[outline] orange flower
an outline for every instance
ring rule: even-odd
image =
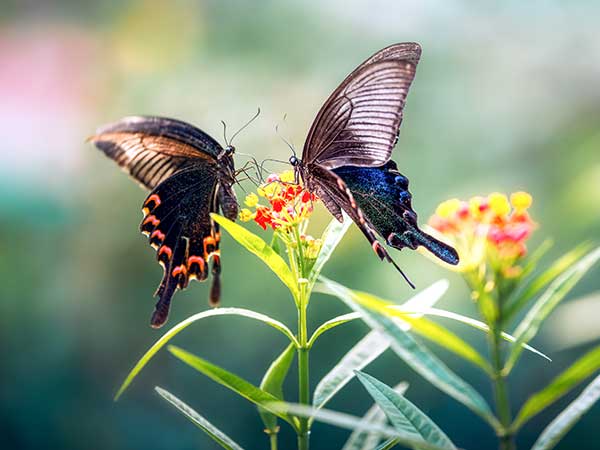
[[[306,220],[313,213],[314,203],[317,199],[315,195],[308,192],[301,185],[292,183],[294,176],[292,171],[286,171],[280,175],[274,174],[270,175],[264,184],[257,189],[258,196],[252,193],[247,196],[245,202],[246,206],[255,208],[255,213],[245,208],[240,213],[240,220],[245,221],[253,220],[265,231],[269,226],[274,230],[286,231]],[[260,198],[265,199],[269,205],[260,205]]]
[[[472,270],[487,262],[500,269],[506,277],[515,277],[519,272],[516,262],[526,254],[527,250],[525,243],[536,226],[527,211],[532,202],[532,196],[524,192],[516,192],[511,195],[510,202],[506,195],[494,192],[486,197],[473,197],[468,202],[455,199],[449,200],[439,205],[434,216],[430,218],[429,225],[456,248],[460,255],[462,262],[458,269],[464,271]]]

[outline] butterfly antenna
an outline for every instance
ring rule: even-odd
[[[285,138],[279,133],[279,125],[278,123],[275,127],[275,131],[278,136],[290,149],[295,157],[297,156],[296,152],[292,144]],[[283,121],[284,123],[287,117],[287,114],[284,114]]]
[[[242,126],[239,130],[234,133],[230,140],[229,144],[231,144],[236,136],[243,130],[251,124],[254,120],[258,118],[261,112],[260,107],[257,110],[256,114]]]
[[[223,135],[226,146],[228,146],[230,145],[228,139],[227,140],[226,129],[226,125],[225,121],[221,120],[221,122],[223,126]]]

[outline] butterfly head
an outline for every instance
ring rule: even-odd
[[[235,152],[235,147],[232,145],[227,145],[224,150],[225,155],[230,156],[232,156]]]
[[[302,161],[299,159],[294,155],[293,155],[289,158],[289,162],[293,167],[297,167],[301,165]]]

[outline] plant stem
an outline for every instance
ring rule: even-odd
[[[307,323],[306,316],[308,301],[306,289],[306,284],[300,284],[300,299],[298,307],[298,339],[299,343],[298,352],[299,403],[308,405],[310,404],[309,369],[309,349],[307,345],[308,336],[307,329]],[[299,418],[300,422],[300,428],[298,432],[298,450],[308,450],[309,446],[309,418]]]
[[[493,381],[496,407],[499,420],[502,428],[499,434],[499,450],[515,450],[514,435],[510,429],[512,418],[506,380],[506,376],[503,372],[503,368],[500,331],[496,323],[491,329],[489,335],[489,341],[492,364],[494,371]]]
[[[270,450],[277,450],[278,448],[278,440],[277,433],[273,433],[269,435],[270,439]]]

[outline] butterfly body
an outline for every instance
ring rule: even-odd
[[[414,77],[421,52],[420,46],[415,43],[400,43],[380,50],[352,72],[329,97],[317,115],[308,134],[301,159],[292,156],[290,163],[294,166],[297,178],[301,178],[306,188],[316,194],[338,221],[343,219],[342,211],[346,212],[363,233],[380,259],[393,263],[398,270],[402,272],[376,237],[378,233],[387,244],[398,249],[423,246],[449,264],[458,264],[458,255],[454,249],[420,230],[417,223],[417,216],[412,207],[412,196],[408,189],[408,179],[398,171],[391,155],[397,140],[407,94]]]
[[[230,146],[224,148],[208,135],[192,125],[174,119],[136,116],[128,117],[99,129],[91,141],[150,192],[142,206],[144,216],[140,225],[141,232],[147,236],[150,244],[156,251],[158,261],[164,268],[163,278],[155,294],[159,297],[151,322],[152,327],[161,327],[167,318],[172,298],[177,289],[185,289],[191,279],[206,280],[212,274],[212,282],[209,297],[210,304],[215,305],[219,303],[221,262],[219,249],[220,237],[218,225],[211,220],[210,212],[219,212],[233,221],[237,216],[237,201],[232,187],[235,180],[235,172],[233,156],[235,149]]]

